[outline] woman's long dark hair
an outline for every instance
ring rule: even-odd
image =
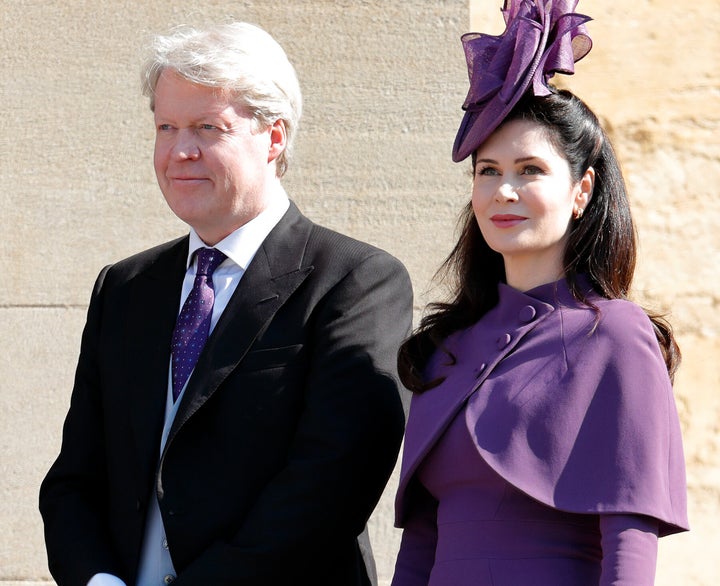
[[[570,290],[577,299],[592,306],[584,297],[578,279],[579,275],[586,275],[597,293],[608,299],[623,299],[627,297],[634,274],[636,259],[636,237],[624,181],[614,150],[598,119],[581,100],[566,90],[560,90],[540,98],[529,93],[519,102],[502,123],[520,119],[538,123],[549,130],[548,136],[560,153],[564,154],[569,164],[573,181],[579,181],[590,166],[596,171],[593,193],[581,220],[572,222],[564,259],[564,274]],[[505,281],[503,257],[490,248],[481,234],[470,203],[460,217],[461,234],[458,241],[436,275],[447,281],[451,292],[450,301],[431,303],[417,330],[401,347],[398,360],[400,377],[405,386],[416,393],[435,387],[440,381],[425,381],[423,372],[428,359],[449,335],[472,325],[497,303],[497,284]],[[671,379],[680,362],[680,353],[669,325],[662,317],[648,312],[661,348]]]

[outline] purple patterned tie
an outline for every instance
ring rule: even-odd
[[[223,253],[213,248],[201,248],[196,252],[198,261],[193,288],[185,302],[177,320],[172,339],[172,379],[173,399],[177,399],[195,365],[208,337],[214,300],[214,288],[212,280],[212,274],[219,265],[226,257]]]

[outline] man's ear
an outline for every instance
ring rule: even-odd
[[[287,144],[287,134],[284,120],[278,119],[273,123],[269,129],[270,137],[270,141],[268,158],[268,162],[270,162],[277,159],[286,148]]]

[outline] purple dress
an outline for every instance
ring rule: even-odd
[[[445,381],[433,390],[413,397],[406,436],[397,506],[397,524],[405,528],[392,586],[516,586],[531,585],[575,586],[621,584],[637,586],[653,583],[657,537],[686,529],[685,482],[679,425],[671,388],[649,321],[641,310],[628,302],[592,298],[602,312],[598,323],[595,312],[575,302],[562,281],[522,293],[501,285],[499,304],[476,325],[446,340],[455,362],[439,351],[428,364],[428,377],[445,376]]]

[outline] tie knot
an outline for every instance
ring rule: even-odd
[[[201,248],[196,253],[198,259],[198,263],[196,275],[203,275],[211,277],[216,268],[227,258],[225,254],[218,250],[213,248]]]

